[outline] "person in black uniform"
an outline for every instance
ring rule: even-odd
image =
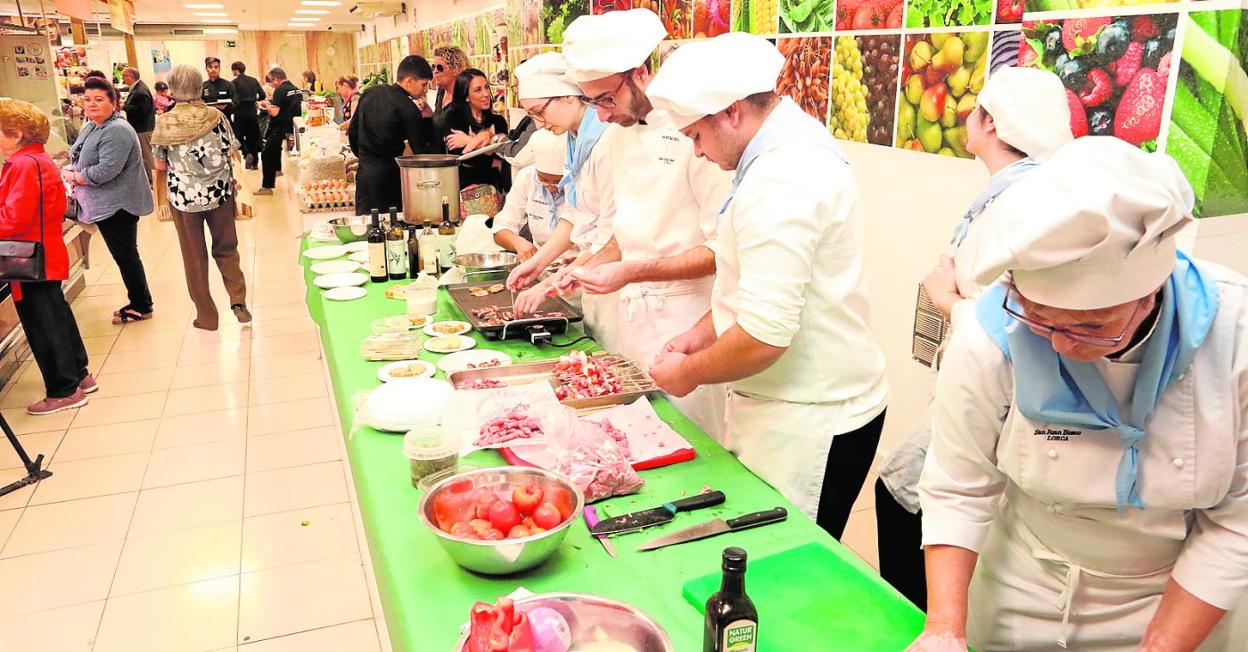
[[[233,118],[234,131],[240,142],[247,169],[252,170],[258,169],[258,161],[261,150],[261,141],[259,127],[257,103],[266,99],[266,94],[261,85],[256,79],[245,74],[246,66],[242,61],[234,61],[230,67],[234,76],[233,84],[236,106]]]
[[[270,117],[261,156],[262,170],[262,186],[253,194],[260,195],[272,195],[277,173],[281,169],[281,161],[283,145],[294,129],[294,119],[300,112],[302,96],[299,90],[289,81],[283,68],[272,68],[267,77],[272,88],[271,100],[261,102],[260,107],[266,111]]]
[[[134,129],[139,139],[141,155],[150,180],[154,178],[154,162],[151,143],[151,137],[155,128],[156,114],[154,99],[149,88],[140,78],[139,70],[127,66],[123,71],[123,81],[130,89],[123,107],[127,120]]]
[[[208,77],[203,83],[203,101],[207,104],[222,111],[227,117],[232,117],[235,104],[235,94],[233,85],[227,80],[220,78],[221,61],[215,57],[206,57],[205,62],[205,67]]]
[[[395,84],[370,88],[362,94],[348,128],[348,135],[351,151],[360,159],[356,179],[356,213],[365,216],[373,207],[381,211],[402,205],[400,174],[395,158],[403,154],[405,140],[415,155],[441,151],[435,143],[431,120],[423,116],[414,99],[425,96],[433,73],[429,64],[422,56],[410,55],[402,60],[397,68]]]

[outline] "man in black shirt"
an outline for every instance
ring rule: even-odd
[[[300,91],[288,80],[285,71],[281,68],[273,68],[267,77],[272,89],[271,100],[262,102],[259,106],[268,112],[270,119],[261,156],[263,175],[261,188],[254,193],[258,195],[271,195],[275,186],[276,173],[281,170],[282,149],[287,137],[294,132],[294,118],[300,113],[302,98]]]
[[[232,116],[235,103],[235,94],[233,85],[227,80],[220,78],[220,71],[221,63],[219,58],[208,56],[205,60],[205,67],[208,77],[203,83],[203,99],[205,103],[222,111],[228,117]]]
[[[397,68],[395,84],[371,88],[363,93],[348,129],[350,148],[359,159],[356,181],[356,214],[368,214],[373,207],[385,212],[389,207],[402,205],[400,174],[395,158],[403,154],[405,141],[416,155],[437,151],[431,120],[423,116],[414,99],[425,97],[433,70],[422,56],[410,55],[402,60]]]
[[[127,121],[137,133],[141,148],[142,159],[150,180],[154,178],[154,162],[151,144],[151,137],[155,127],[156,114],[153,96],[145,83],[141,81],[139,71],[132,67],[126,67],[122,72],[123,81],[130,89],[123,107]]]
[[[266,94],[261,85],[256,79],[245,74],[246,66],[242,61],[236,61],[230,66],[234,76],[233,84],[236,106],[234,116],[234,131],[239,140],[245,159],[247,169],[254,170],[258,168],[258,160],[261,150],[261,143],[257,110],[257,103],[266,99]]]

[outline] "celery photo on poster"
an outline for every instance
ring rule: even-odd
[[[1195,214],[1201,218],[1248,212],[1248,73],[1248,11],[1233,10],[1192,12],[1183,22],[1183,42],[1178,79],[1166,140],[1166,152],[1176,160],[1193,186],[1197,199]]]

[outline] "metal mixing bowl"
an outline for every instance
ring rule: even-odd
[[[515,601],[516,612],[527,612],[538,607],[547,607],[561,614],[568,623],[572,634],[572,649],[597,641],[600,636],[605,636],[606,640],[630,646],[638,652],[674,652],[674,647],[666,631],[647,614],[631,605],[600,596],[571,593],[551,593],[535,595]],[[455,649],[461,652],[467,649],[467,634],[459,640]]]
[[[369,216],[353,216],[349,217],[341,217],[328,220],[328,224],[330,225],[339,241],[346,243],[365,240],[371,223]]]
[[[509,252],[492,252],[488,253],[472,253],[457,255],[452,259],[452,263],[456,266],[464,268],[466,273],[470,274],[482,272],[499,271],[507,272],[519,265],[519,259],[516,254]]]
[[[456,563],[470,570],[485,574],[502,575],[520,572],[541,564],[557,550],[566,536],[571,524],[577,520],[584,506],[584,496],[566,477],[537,468],[517,467],[495,467],[467,471],[450,476],[433,485],[422,497],[419,506],[419,514],[422,521],[437,537],[439,542]],[[567,491],[573,496],[574,509],[570,517],[554,528],[526,538],[491,541],[460,538],[438,528],[434,504],[440,495],[453,491],[472,491],[483,487],[509,497],[514,489],[528,482],[535,482],[545,491]]]

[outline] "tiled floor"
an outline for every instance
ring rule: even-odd
[[[255,322],[246,328],[234,322],[214,266],[213,290],[223,312],[219,332],[194,330],[174,227],[148,216],[141,221],[139,241],[156,307],[155,319],[122,327],[110,324],[112,311],[127,302],[116,267],[98,237],[94,239],[88,286],[73,306],[101,389],[85,408],[39,419],[25,415],[24,406],[43,397],[39,371],[29,362],[0,395],[0,407],[30,453],[44,453],[55,476],[0,500],[0,648],[48,652],[105,651],[368,652],[382,649],[344,461],[342,440],[333,417],[314,324],[307,315],[296,238],[304,225],[280,193],[257,201],[257,219],[239,222],[240,245]],[[25,475],[15,455],[0,441],[0,485]],[[255,173],[248,173],[245,185],[256,185]]]

